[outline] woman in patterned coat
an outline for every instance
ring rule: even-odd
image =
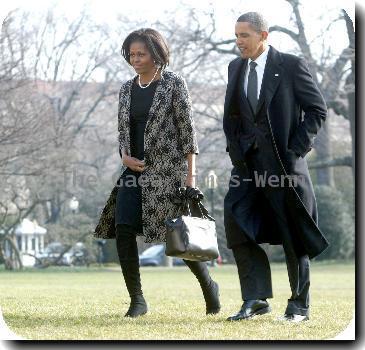
[[[191,101],[185,81],[181,76],[165,69],[169,62],[169,50],[163,37],[155,30],[149,28],[135,31],[129,34],[123,43],[122,50],[123,57],[136,71],[137,75],[123,84],[120,89],[118,115],[119,150],[122,160],[122,174],[112,192],[102,213],[94,234],[95,238],[116,238],[117,250],[124,278],[131,300],[130,306],[125,316],[136,317],[147,313],[147,305],[142,293],[136,235],[143,235],[145,242],[151,243],[164,242],[166,233],[165,219],[176,217],[182,214],[181,209],[171,202],[171,197],[179,186],[186,186],[188,195],[194,195],[195,185],[195,156],[198,152],[196,132],[192,115]],[[218,284],[211,279],[205,263],[184,260],[200,283],[206,304],[206,314],[218,313],[220,309]]]

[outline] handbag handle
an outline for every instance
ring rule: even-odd
[[[215,220],[212,216],[210,216],[208,211],[200,201],[199,200],[198,205],[202,213],[204,218],[212,221],[216,221]]]
[[[208,211],[200,201],[199,199],[199,201],[195,201],[198,207],[200,212],[199,217],[204,218],[202,219],[207,219],[211,221],[215,221],[215,219],[211,216],[210,216]],[[190,203],[189,199],[185,199],[187,200],[184,200],[183,206],[188,216],[192,216],[191,213]]]
[[[183,204],[183,208],[186,210],[183,212],[188,213],[185,215],[189,216],[192,216],[191,213],[189,202],[189,200],[185,199],[187,200],[184,200]]]

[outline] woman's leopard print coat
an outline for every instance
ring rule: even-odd
[[[184,78],[173,72],[165,70],[162,74],[157,86],[146,124],[144,144],[146,169],[142,174],[143,182],[140,183],[142,188],[142,218],[143,232],[138,234],[143,235],[146,243],[155,242],[164,242],[166,233],[165,219],[176,217],[182,214],[181,209],[171,202],[171,196],[177,187],[184,186],[188,168],[187,154],[192,153],[199,154],[195,127],[192,115],[192,108],[191,99]],[[131,90],[134,78],[124,83],[121,87],[119,95],[118,121],[119,141],[119,153],[123,146],[130,155],[130,123],[129,118],[130,112]],[[120,177],[110,195],[102,212],[92,237],[106,239],[115,238],[115,216],[116,198]],[[128,168],[123,164],[121,174]]]

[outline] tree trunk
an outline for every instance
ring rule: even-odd
[[[352,172],[354,181],[355,183],[355,162],[356,154],[355,156],[356,144],[356,129],[355,120],[356,116],[355,112],[356,106],[355,107],[356,102],[355,95],[355,65],[352,59],[351,63],[352,67],[351,72],[346,80],[346,88],[348,92],[347,94],[348,108],[348,119],[350,124],[350,128],[352,145]]]
[[[51,216],[49,220],[50,223],[55,223],[59,220],[61,209],[59,198],[59,194],[57,192],[54,197],[51,201]]]
[[[356,107],[355,106],[355,71],[356,67],[355,56],[355,49],[356,43],[354,26],[352,21],[345,10],[342,10],[343,14],[346,24],[349,41],[349,47],[352,51],[351,60],[351,71],[349,75],[346,80],[346,86],[348,105],[348,117],[350,124],[350,128],[352,139],[352,168],[353,178],[355,182],[355,155],[356,139],[355,116],[356,118],[355,111]]]
[[[355,180],[355,160],[356,154],[355,156],[356,142],[356,137],[355,116],[355,92],[352,92],[347,95],[349,107],[348,108],[349,120],[350,124],[350,128],[352,140],[352,171],[354,182]]]
[[[16,245],[14,236],[8,236],[10,235],[6,236],[2,243],[4,244],[4,245],[1,250],[2,250],[2,254],[4,259],[5,267],[5,268],[9,270],[14,270],[21,269],[24,267],[23,266],[19,251]],[[10,247],[9,246],[10,252],[10,256],[8,257],[5,255],[3,250],[5,247],[6,242]]]
[[[317,161],[323,161],[327,159],[332,159],[332,150],[331,150],[329,126],[328,122],[329,121],[325,122],[316,139],[315,144],[315,148],[317,157]],[[334,178],[334,174],[333,167],[326,168],[316,168],[316,176],[318,185],[325,185],[333,187],[335,186]]]

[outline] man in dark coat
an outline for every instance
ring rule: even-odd
[[[271,309],[266,299],[272,297],[271,273],[268,258],[260,243],[283,244],[292,296],[288,300],[288,305],[281,320],[299,322],[309,319],[309,260],[318,255],[327,248],[328,242],[319,229],[317,223],[317,210],[315,197],[305,157],[312,147],[314,139],[327,115],[325,102],[310,73],[304,60],[293,55],[281,53],[267,44],[268,30],[267,23],[259,13],[251,12],[239,17],[235,26],[236,42],[242,56],[231,61],[228,68],[228,82],[225,100],[223,126],[227,141],[227,149],[233,165],[228,192],[224,201],[224,220],[228,246],[233,252],[237,265],[243,302],[240,312],[228,318],[229,321],[241,320],[268,313]]]

